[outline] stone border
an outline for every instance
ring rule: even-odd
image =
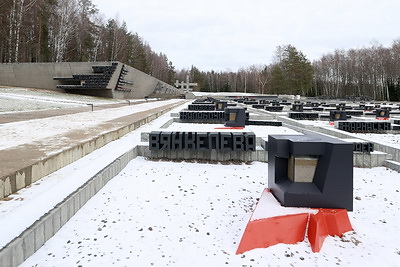
[[[116,159],[101,170],[80,187],[68,196],[40,218],[18,236],[0,250],[0,266],[17,266],[21,264],[43,246],[45,242],[55,235],[78,211],[92,197],[99,191],[113,178],[121,171],[125,168],[128,163],[139,155],[144,154],[145,147],[139,147],[137,146]]]
[[[280,117],[281,120],[284,121],[284,126],[298,131],[303,133],[305,132],[312,131],[343,139],[356,138],[363,140],[361,137],[356,137],[350,133],[345,132],[337,129],[328,129],[323,127],[307,125],[305,126],[297,122],[287,118]],[[371,159],[371,165],[365,164],[365,163],[359,166],[365,166],[370,168],[373,167],[382,166],[382,164],[387,167],[392,168],[391,166],[396,166],[385,161],[390,160],[396,162],[400,165],[400,149],[396,148],[376,142],[365,140],[370,142],[374,144],[374,150],[382,152],[387,154],[389,156],[385,159],[378,155],[377,164]],[[399,167],[394,167],[393,170],[399,171],[400,169]]]
[[[127,164],[138,156],[152,158],[153,156],[147,145],[138,145],[133,148],[116,159],[97,173],[85,183],[59,203],[56,206],[41,217],[29,227],[0,250],[0,266],[18,266],[32,255],[45,244],[45,242],[55,235],[78,211],[83,206],[112,179],[120,173],[127,165]],[[246,153],[241,156],[236,152],[214,153],[223,155],[207,158],[210,160],[231,160],[238,155],[238,160],[247,161],[257,161],[268,162],[268,152],[265,150],[257,150]],[[205,159],[198,155],[197,159]]]
[[[129,162],[139,156],[147,157],[151,158],[151,153],[147,145],[138,145],[122,155],[109,164],[97,173],[85,183],[59,203],[52,209],[45,214],[0,250],[0,266],[17,266],[21,264],[43,246],[45,242],[55,235],[78,211],[83,206],[112,179],[116,176],[126,167]],[[263,150],[259,150],[245,156],[245,161],[257,161],[255,160],[265,161],[268,154]]]

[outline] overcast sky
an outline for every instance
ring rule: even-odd
[[[271,64],[277,46],[291,44],[304,53],[309,60],[319,59],[323,54],[331,53],[336,49],[343,49],[367,47],[376,42],[389,47],[394,40],[400,38],[400,0],[235,0],[91,0],[107,18],[116,18],[126,22],[129,31],[136,32],[148,42],[154,51],[164,53],[177,69],[189,68],[193,65],[204,71],[209,70],[236,71],[241,67],[247,67],[254,64]]]

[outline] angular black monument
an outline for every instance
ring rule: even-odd
[[[303,112],[303,104],[300,103],[296,103],[292,105],[292,109],[290,110],[298,112]]]
[[[226,108],[225,109],[225,126],[230,127],[245,127],[246,117],[246,111],[244,108],[232,107],[228,107]]]
[[[340,121],[338,120],[345,121],[347,120],[347,113],[346,111],[338,110],[331,110],[330,113],[330,120],[331,122],[336,121]]]
[[[229,104],[225,101],[216,101],[215,104],[215,110],[218,111],[224,111],[225,109],[228,105]]]
[[[353,209],[353,144],[322,135],[314,134],[312,135],[270,135],[268,141],[268,184],[269,188],[273,194],[283,206],[292,207],[327,208],[338,209],[346,209],[350,211]]]
[[[375,114],[377,119],[389,119],[390,117],[390,110],[388,109],[376,109]]]

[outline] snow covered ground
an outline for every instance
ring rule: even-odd
[[[400,258],[400,244],[397,239],[400,234],[400,174],[382,167],[370,169],[354,168],[354,211],[348,214],[354,229],[341,237],[327,237],[320,253],[313,253],[307,240],[291,246],[282,244],[264,249],[258,249],[239,255],[235,255],[241,236],[259,197],[267,184],[267,163],[256,162],[246,165],[153,161],[138,156],[96,195],[51,239],[37,252],[21,266],[132,266],[336,266],[374,266],[378,265],[399,266]],[[0,242],[3,246],[12,235],[13,228],[22,228],[54,205],[67,194],[115,158],[140,142],[140,133],[157,129],[171,118],[169,112],[156,120],[90,154],[78,161],[40,180],[30,188],[22,190],[5,201],[0,201],[0,225],[14,225],[11,229],[2,227],[0,231]],[[296,134],[292,130],[282,127],[271,127],[267,129],[254,126],[253,130],[257,135],[280,134]],[[216,125],[190,125],[191,129],[212,129]],[[185,130],[188,125],[174,123],[168,129]],[[77,118],[65,117],[64,123],[71,122]],[[98,117],[111,115],[99,111]],[[22,130],[25,125],[21,123],[17,130]],[[2,130],[6,125],[0,126],[0,135]],[[47,126],[55,123],[49,120]],[[29,138],[21,137],[27,143]],[[17,134],[12,139],[19,139]],[[180,108],[170,112],[178,112]]]
[[[396,266],[400,259],[400,246],[398,239],[400,228],[398,222],[400,218],[400,178],[398,173],[384,168],[364,169],[354,168],[355,186],[354,212],[348,213],[354,230],[341,237],[327,237],[320,253],[312,253],[309,243],[305,241],[295,245],[278,245],[264,249],[258,249],[239,255],[234,255],[247,222],[262,191],[267,185],[267,164],[258,162],[247,165],[202,164],[149,161],[140,157],[134,160],[115,178],[94,197],[50,240],[21,266],[97,266],[101,264],[111,266],[269,266],[377,266],[384,261],[386,266]]]
[[[1,126],[0,134],[8,138],[0,138],[0,149],[5,149],[16,146],[41,141],[46,141],[47,138],[58,135],[60,140],[63,141],[62,135],[77,129],[84,129],[88,131],[92,128],[98,127],[104,122],[122,117],[130,114],[147,110],[158,106],[162,104],[175,103],[181,101],[181,100],[176,99],[160,102],[151,102],[134,105],[128,105],[110,110],[96,110],[61,116],[45,118],[27,121],[8,123]],[[53,142],[55,140],[49,140]]]
[[[5,113],[51,109],[56,109],[78,107],[87,106],[87,104],[113,104],[121,102],[121,100],[100,98],[96,97],[78,95],[61,93],[53,91],[34,89],[17,88],[9,87],[0,87],[0,114]]]

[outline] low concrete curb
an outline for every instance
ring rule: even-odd
[[[0,266],[8,267],[17,266],[32,255],[48,240],[56,234],[81,207],[123,169],[130,161],[138,156],[138,151],[143,149],[135,147],[118,158],[101,170],[84,184],[49,211],[40,218],[33,224],[17,237],[0,250]]]
[[[9,267],[18,266],[32,255],[45,244],[45,242],[55,235],[78,211],[91,198],[98,192],[112,179],[116,176],[126,167],[129,162],[138,156],[151,157],[151,153],[147,145],[138,145],[133,148],[116,159],[101,170],[80,187],[40,218],[17,237],[0,250],[0,266]],[[255,155],[259,153],[263,155],[269,155],[264,151],[255,151]]]
[[[391,168],[390,166],[396,166],[392,164],[386,164],[385,161],[390,160],[396,162],[400,164],[400,149],[396,148],[376,142],[372,142],[368,140],[367,141],[373,143],[375,151],[378,151],[382,153],[368,153],[364,154],[354,153],[355,157],[354,158],[355,163],[354,166],[357,167],[365,167],[369,168],[381,166],[385,166]],[[350,139],[355,138],[362,139],[351,134],[337,129],[328,129],[323,127],[313,126],[306,126],[302,125],[294,120],[282,117],[278,119],[284,121],[284,126],[295,130],[303,133],[305,132],[312,131],[327,135],[332,136],[343,139]],[[399,167],[392,169],[399,171]]]

